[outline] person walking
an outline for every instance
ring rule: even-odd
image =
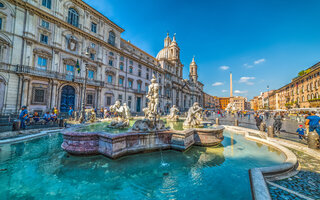
[[[304,139],[305,129],[304,130],[303,125],[299,125],[299,127],[296,132],[297,133],[299,134],[299,138],[300,140]]]
[[[306,127],[309,126],[309,132],[311,132],[315,130],[319,135],[320,137],[320,131],[319,127],[320,117],[315,115],[315,113],[316,112],[312,111],[310,117],[309,115],[306,119],[306,124],[305,122]]]
[[[280,132],[282,125],[282,117],[280,113],[277,113],[274,117],[274,122],[273,126],[274,126],[275,133],[280,134]]]
[[[260,130],[260,126],[263,120],[262,119],[258,113],[255,117],[256,125],[258,129],[259,130]]]
[[[22,129],[26,129],[26,125],[25,123],[28,118],[28,113],[27,108],[26,106],[22,106],[22,107],[19,117],[20,123],[21,121],[20,128]]]
[[[73,109],[70,105],[68,113],[69,119],[70,120],[72,120],[73,116],[74,109],[73,111]]]

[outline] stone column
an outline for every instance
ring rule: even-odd
[[[30,79],[29,77],[23,77],[23,82],[22,93],[21,91],[22,95],[21,99],[22,105],[23,106],[27,106],[28,100],[28,90]]]
[[[53,107],[57,107],[57,102],[56,102],[58,98],[57,97],[59,96],[56,96],[60,94],[57,93],[57,89],[58,81],[54,80],[53,79],[52,86],[52,91],[51,106],[51,110]]]
[[[97,96],[96,107],[97,109],[103,107],[101,104],[101,89],[99,86],[96,90]]]

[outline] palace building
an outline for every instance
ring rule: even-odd
[[[190,67],[189,79],[183,79],[183,65],[180,59],[180,51],[175,34],[171,40],[168,34],[164,41],[164,48],[154,57],[131,43],[121,38],[121,34],[125,30],[119,26],[81,0],[41,0],[37,1],[15,0],[0,0],[0,113],[16,113],[24,104],[32,111],[44,112],[56,107],[62,112],[66,112],[71,105],[75,110],[80,110],[83,100],[87,108],[98,108],[110,106],[118,99],[129,106],[132,112],[140,114],[147,103],[146,95],[153,73],[157,78],[160,85],[160,110],[168,112],[172,105],[177,105],[181,111],[186,111],[195,102],[203,103],[203,84],[198,81],[198,67],[193,57]],[[87,86],[83,87],[87,81]]]

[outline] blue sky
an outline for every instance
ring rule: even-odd
[[[249,99],[263,91],[267,91],[267,84],[272,89],[277,89],[289,82],[303,69],[307,68],[320,61],[320,1],[314,0],[201,0],[84,0],[89,4],[120,26],[125,29],[122,37],[154,56],[163,48],[163,41],[168,31],[172,35],[176,32],[176,38],[181,51],[181,60],[184,65],[184,76],[187,77],[192,56],[195,55],[198,66],[199,80],[205,84],[204,91],[212,95],[223,96],[229,96],[229,72],[233,73],[233,86],[235,94],[248,97]]]

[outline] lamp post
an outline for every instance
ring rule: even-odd
[[[85,92],[86,94],[87,79],[88,73],[88,69],[87,67],[88,63],[86,63],[85,66],[85,71],[84,84],[82,94],[82,96],[81,101],[82,99],[81,108],[81,112],[79,120],[80,123],[84,123],[85,121],[85,102],[86,96]],[[89,55],[88,51],[87,53],[86,51],[85,55]]]

